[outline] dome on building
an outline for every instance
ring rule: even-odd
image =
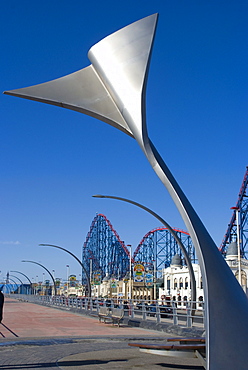
[[[175,254],[172,259],[171,262],[171,266],[182,266],[182,262],[181,257],[177,254]]]
[[[235,241],[233,242],[231,242],[228,247],[227,250],[226,254],[227,258],[229,256],[237,256],[238,254],[238,249],[237,242]]]
[[[103,282],[108,282],[109,279],[108,278],[107,273],[106,275],[103,279]]]

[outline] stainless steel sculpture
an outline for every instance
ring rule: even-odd
[[[248,300],[233,274],[221,255],[212,239],[170,171],[156,150],[149,138],[146,125],[145,96],[148,70],[157,21],[157,13],[138,21],[114,33],[93,46],[89,51],[88,55],[92,64],[84,69],[53,81],[31,87],[4,92],[8,94],[39,101],[75,110],[92,116],[110,124],[136,139],[156,173],[167,189],[178,209],[183,219],[193,241],[201,268],[206,306],[206,325],[207,363],[208,369],[225,370],[233,369],[233,361],[235,357],[235,367],[240,370],[247,368],[246,359],[246,344],[248,340]]]

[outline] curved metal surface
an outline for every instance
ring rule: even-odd
[[[24,89],[10,91],[6,93],[68,108],[78,110],[111,124],[136,139],[154,170],[167,189],[178,209],[190,234],[196,250],[202,273],[206,306],[206,329],[207,363],[208,369],[222,369],[231,370],[233,366],[233,358],[235,358],[235,366],[239,369],[246,369],[246,344],[248,340],[248,300],[233,274],[221,255],[212,239],[170,171],[151,142],[147,133],[145,107],[145,93],[148,69],[157,20],[157,13],[130,25],[109,36],[90,49],[89,56],[93,64],[80,74],[80,78],[88,80],[81,90],[76,76],[70,75],[52,82]],[[99,105],[94,104],[92,99],[86,100],[92,95],[99,100]],[[233,339],[233,333],[237,333],[234,346]],[[103,112],[107,109],[108,113]]]
[[[20,271],[11,270],[10,272],[18,273],[22,275],[27,278],[27,279],[29,282],[31,286],[32,284],[31,280],[28,278],[28,276],[23,273],[19,272]]]
[[[89,297],[91,297],[91,288],[90,279],[86,269],[82,262],[80,261],[78,257],[73,254],[73,253],[66,249],[59,246],[47,244],[39,244],[39,246],[44,246],[53,247],[59,249],[60,249],[66,252],[76,259],[79,264],[80,264],[86,275],[87,281],[88,290],[89,294]]]
[[[18,273],[24,276],[24,278],[25,276],[28,281],[29,281],[30,285],[30,291],[32,295],[32,283],[28,276],[23,273],[18,271],[13,270],[9,272],[11,272]]]
[[[161,217],[156,213],[147,207],[137,202],[124,198],[115,196],[101,195],[93,195],[93,197],[98,198],[105,198],[118,200],[126,202],[136,206],[146,211],[159,220],[169,231],[171,233],[178,244],[184,256],[189,272],[191,284],[191,300],[196,303],[196,282],[194,273],[191,261],[186,249],[178,236],[171,226]],[[195,303],[193,303],[192,308],[195,309]]]
[[[53,276],[49,270],[44,266],[41,264],[34,261],[24,260],[20,261],[23,262],[27,262],[36,264],[40,266],[47,271],[47,272],[50,276],[53,282],[54,288],[54,294],[57,295],[57,290],[56,283]]]

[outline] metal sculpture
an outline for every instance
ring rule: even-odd
[[[130,25],[112,34],[93,46],[89,51],[88,55],[92,64],[84,69],[53,81],[31,87],[5,92],[8,94],[39,101],[75,110],[92,116],[110,124],[131,136],[135,138],[158,176],[167,189],[179,211],[189,232],[195,247],[202,274],[205,299],[206,319],[206,344],[207,352],[206,357],[208,369],[223,369],[228,370],[233,368],[233,358],[235,358],[235,365],[239,370],[247,368],[246,359],[246,344],[248,340],[248,302],[247,298],[197,214],[149,138],[146,125],[145,98],[148,70],[158,15],[154,14]],[[233,333],[237,333],[234,346]]]
[[[101,214],[97,214],[92,222],[90,229],[87,235],[86,240],[83,246],[82,259],[87,270],[87,273],[90,274],[90,260],[92,261],[91,268],[93,273],[97,271],[101,276],[103,279],[106,275],[110,277],[123,278],[127,273],[129,269],[129,258],[130,260],[129,252],[124,243],[120,238],[118,234],[114,229],[112,225],[105,215]],[[82,275],[85,280],[84,273]]]

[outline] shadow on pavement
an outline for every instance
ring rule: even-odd
[[[185,370],[183,369],[188,370],[204,370],[204,367],[200,366],[184,365],[169,364],[161,363],[159,363],[155,364],[165,368],[176,369]]]

